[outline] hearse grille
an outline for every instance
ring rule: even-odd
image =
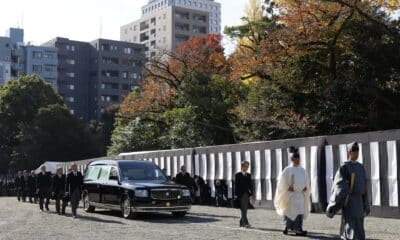
[[[151,190],[151,195],[152,199],[159,200],[172,200],[177,199],[181,192],[180,190],[176,190],[166,189],[167,190],[161,189],[157,189],[155,190]]]

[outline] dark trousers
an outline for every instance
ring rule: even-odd
[[[29,194],[29,199],[30,203],[37,203],[37,196],[35,192],[36,191],[30,191]]]
[[[26,199],[28,195],[29,195],[27,190],[22,190],[22,201],[25,202],[26,202]]]
[[[42,211],[43,209],[43,208],[44,203],[47,211],[48,209],[48,208],[50,201],[50,193],[47,191],[39,191],[38,196],[39,194],[39,206]]]
[[[294,221],[293,221],[289,218],[285,216],[284,219],[284,223],[285,227],[287,230],[291,230],[300,232],[303,231],[303,227],[302,229],[303,223],[303,215],[298,215]]]
[[[76,216],[78,206],[79,206],[80,197],[81,197],[80,189],[76,189],[72,191],[70,198],[72,212],[73,216]]]
[[[67,202],[65,198],[65,194],[63,193],[56,193],[55,197],[55,201],[56,211],[57,213],[61,213],[65,214],[65,210],[67,205]]]
[[[241,213],[240,226],[244,226],[249,225],[248,218],[247,219],[247,214],[249,203],[249,195],[248,193],[244,193],[240,198],[240,207]]]
[[[22,195],[22,190],[21,189],[17,189],[17,197],[18,201],[21,201]]]

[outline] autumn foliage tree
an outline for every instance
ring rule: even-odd
[[[174,51],[165,51],[159,56],[152,59],[145,67],[146,79],[139,90],[131,94],[120,107],[117,117],[110,154],[117,153],[122,151],[143,149],[133,143],[130,149],[122,148],[120,142],[121,131],[127,131],[125,127],[129,125],[134,130],[134,126],[143,126],[139,129],[147,128],[154,133],[153,136],[158,139],[157,144],[148,145],[148,148],[173,148],[203,145],[230,143],[234,142],[234,132],[231,126],[231,122],[234,117],[232,110],[238,102],[240,84],[227,78],[229,69],[221,43],[221,35],[208,35],[205,39],[197,37],[192,38],[182,43]],[[130,131],[131,135],[138,135],[140,132]]]

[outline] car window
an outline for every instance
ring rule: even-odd
[[[109,178],[109,179],[113,179],[118,178],[118,172],[116,168],[115,167],[111,167]]]
[[[101,168],[100,166],[89,166],[85,174],[85,180],[96,180],[98,179]]]
[[[120,162],[119,167],[120,165],[121,173],[121,179],[126,180],[143,181],[141,180],[156,181],[165,181],[166,177],[164,173],[155,165],[151,163],[145,162]]]
[[[102,166],[101,168],[100,177],[99,175],[99,180],[108,180],[109,176],[110,168],[109,166]]]

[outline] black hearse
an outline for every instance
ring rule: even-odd
[[[100,160],[89,163],[85,172],[83,194],[84,210],[87,212],[92,212],[97,208],[116,210],[120,210],[124,218],[134,218],[138,213],[159,212],[170,212],[177,217],[183,217],[191,207],[190,191],[186,187],[178,185],[168,180],[164,173],[152,162],[133,160]]]

